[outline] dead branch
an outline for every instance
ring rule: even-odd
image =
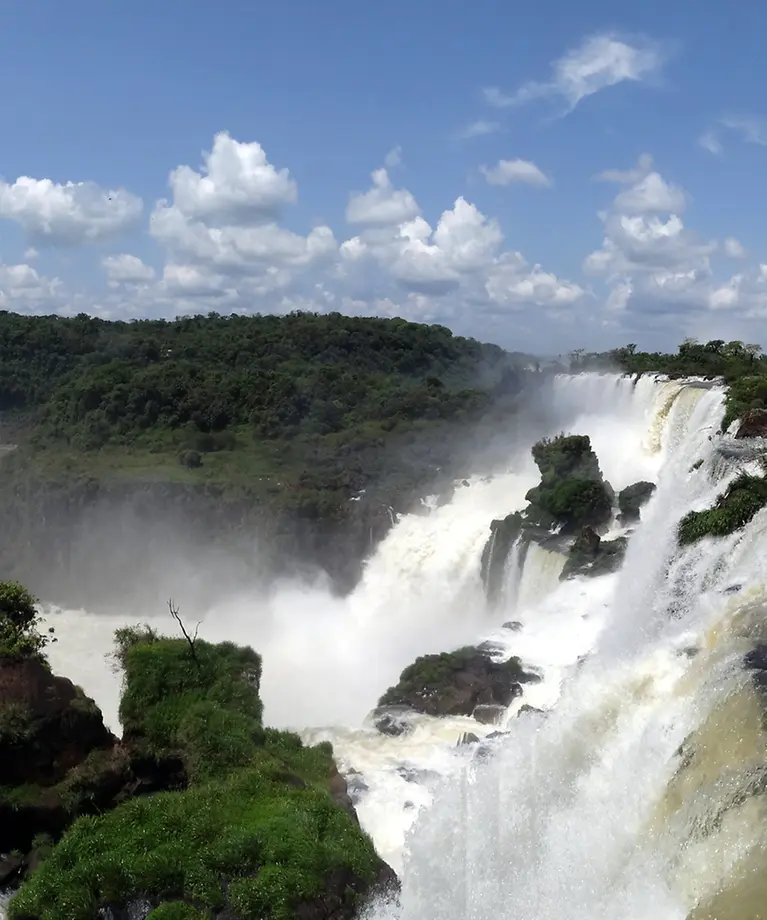
[[[177,607],[174,606],[172,599],[168,601],[169,612],[176,621],[190,649],[191,657],[199,668],[199,663],[196,652],[195,643],[197,639],[200,623],[199,621],[196,625],[194,635],[190,636],[186,629]]]

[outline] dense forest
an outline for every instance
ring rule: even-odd
[[[0,559],[12,571],[21,544],[36,558],[40,529],[59,530],[52,552],[60,558],[68,524],[97,502],[125,503],[143,486],[150,512],[160,519],[170,506],[185,506],[185,528],[194,523],[211,532],[257,526],[283,535],[290,531],[294,554],[327,553],[327,539],[352,518],[354,541],[371,540],[389,524],[389,505],[404,511],[440,474],[444,481],[464,472],[461,461],[471,446],[514,416],[531,357],[454,335],[446,327],[389,319],[294,313],[284,316],[197,316],[175,320],[104,321],[82,314],[74,318],[24,316],[1,312],[0,323],[0,443],[19,445],[4,456],[0,485],[0,521],[7,537],[0,537]],[[33,574],[24,567],[17,573],[41,589]],[[367,499],[356,506],[349,501],[364,494]]]

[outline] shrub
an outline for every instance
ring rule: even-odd
[[[40,657],[48,644],[55,641],[53,628],[49,628],[46,634],[39,632],[40,619],[36,607],[36,599],[18,583],[13,581],[0,582],[0,657],[12,658],[33,657]]]
[[[681,521],[678,528],[678,543],[683,546],[691,544],[706,536],[726,536],[745,526],[767,503],[767,480],[742,472],[719,497],[712,508],[699,512],[691,511]]]

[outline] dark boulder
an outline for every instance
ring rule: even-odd
[[[397,685],[389,689],[380,700],[379,706],[401,706],[433,716],[471,716],[477,706],[507,707],[513,699],[522,693],[522,683],[540,680],[537,675],[526,672],[517,657],[501,662],[494,660],[477,648],[467,647],[448,653],[422,656],[404,670]]]
[[[117,741],[104,725],[102,714],[94,702],[67,678],[54,676],[42,659],[32,657],[20,659],[0,659],[0,786],[31,784],[51,786],[62,780],[69,770],[82,763],[92,751],[110,749]]]
[[[640,510],[654,494],[656,487],[654,483],[647,481],[639,481],[623,489],[618,496],[619,515],[618,519],[620,523],[625,524],[634,523],[640,519]]]
[[[593,577],[610,573],[618,570],[623,562],[628,542],[626,536],[607,541],[603,540],[592,527],[585,527],[569,549],[568,556],[559,579],[564,580],[580,575]]]
[[[735,435],[735,439],[756,438],[763,438],[767,437],[767,409],[756,408],[748,411],[743,415],[739,426]]]

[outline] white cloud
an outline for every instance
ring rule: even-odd
[[[754,144],[761,146],[767,146],[767,121],[761,117],[750,115],[736,115],[734,116],[728,116],[719,120],[721,125],[739,134],[742,138],[744,142]]]
[[[395,189],[392,185],[387,170],[380,167],[372,173],[373,188],[364,193],[355,193],[350,196],[346,211],[346,219],[349,223],[358,224],[389,226],[413,219],[419,212],[419,207],[415,199],[407,189]]]
[[[33,247],[28,247],[25,251],[23,256],[26,262],[29,262],[33,261],[39,257],[39,251]]]
[[[520,159],[508,160],[501,159],[494,167],[481,166],[480,170],[489,184],[494,185],[505,186],[516,182],[539,186],[551,186],[551,181],[538,166],[531,162]]]
[[[169,179],[174,205],[186,218],[207,223],[246,224],[259,220],[269,221],[297,199],[297,187],[286,169],[277,169],[268,162],[265,152],[258,142],[239,142],[224,131],[215,135],[212,152],[203,154],[204,168],[200,173],[185,165],[178,166],[171,173]]]
[[[720,155],[723,151],[723,146],[716,133],[712,130],[706,130],[698,139],[698,145],[713,155]]]
[[[621,170],[611,169],[605,170],[595,176],[595,180],[620,184],[634,184],[641,181],[651,172],[653,165],[653,157],[647,153],[643,153],[638,158],[636,167],[626,170]]]
[[[395,168],[402,165],[402,148],[398,145],[390,150],[384,160],[384,165],[388,168]]]
[[[496,121],[492,121],[484,119],[479,119],[466,126],[458,132],[458,138],[467,140],[496,133],[500,130],[500,123]]]
[[[50,279],[41,275],[32,267],[27,264],[0,264],[0,309],[27,313],[35,313],[61,307],[60,296],[63,285],[59,279]]]
[[[644,40],[632,44],[611,33],[595,34],[553,63],[551,80],[544,82],[530,81],[511,94],[505,94],[495,86],[484,90],[485,102],[495,107],[510,107],[547,97],[561,98],[565,101],[568,112],[573,110],[583,99],[599,91],[623,82],[644,82],[659,73],[664,62],[664,56],[656,43]]]
[[[656,172],[651,172],[632,186],[618,194],[614,202],[615,209],[623,213],[645,214],[652,213],[680,213],[684,210],[686,203],[685,193],[679,188],[668,183]]]
[[[732,258],[741,259],[747,255],[747,251],[740,241],[733,237],[727,237],[724,242],[724,250],[727,255]]]
[[[61,245],[71,245],[104,240],[115,236],[131,227],[141,216],[143,205],[141,199],[122,188],[106,190],[91,182],[69,182],[58,184],[49,179],[38,179],[21,176],[11,184],[0,180],[0,218],[16,221],[29,236],[37,241]]]
[[[133,255],[123,253],[102,258],[102,265],[106,271],[109,282],[114,284],[125,283],[134,284],[151,281],[155,276],[155,272],[153,268],[147,265],[139,258]]]

